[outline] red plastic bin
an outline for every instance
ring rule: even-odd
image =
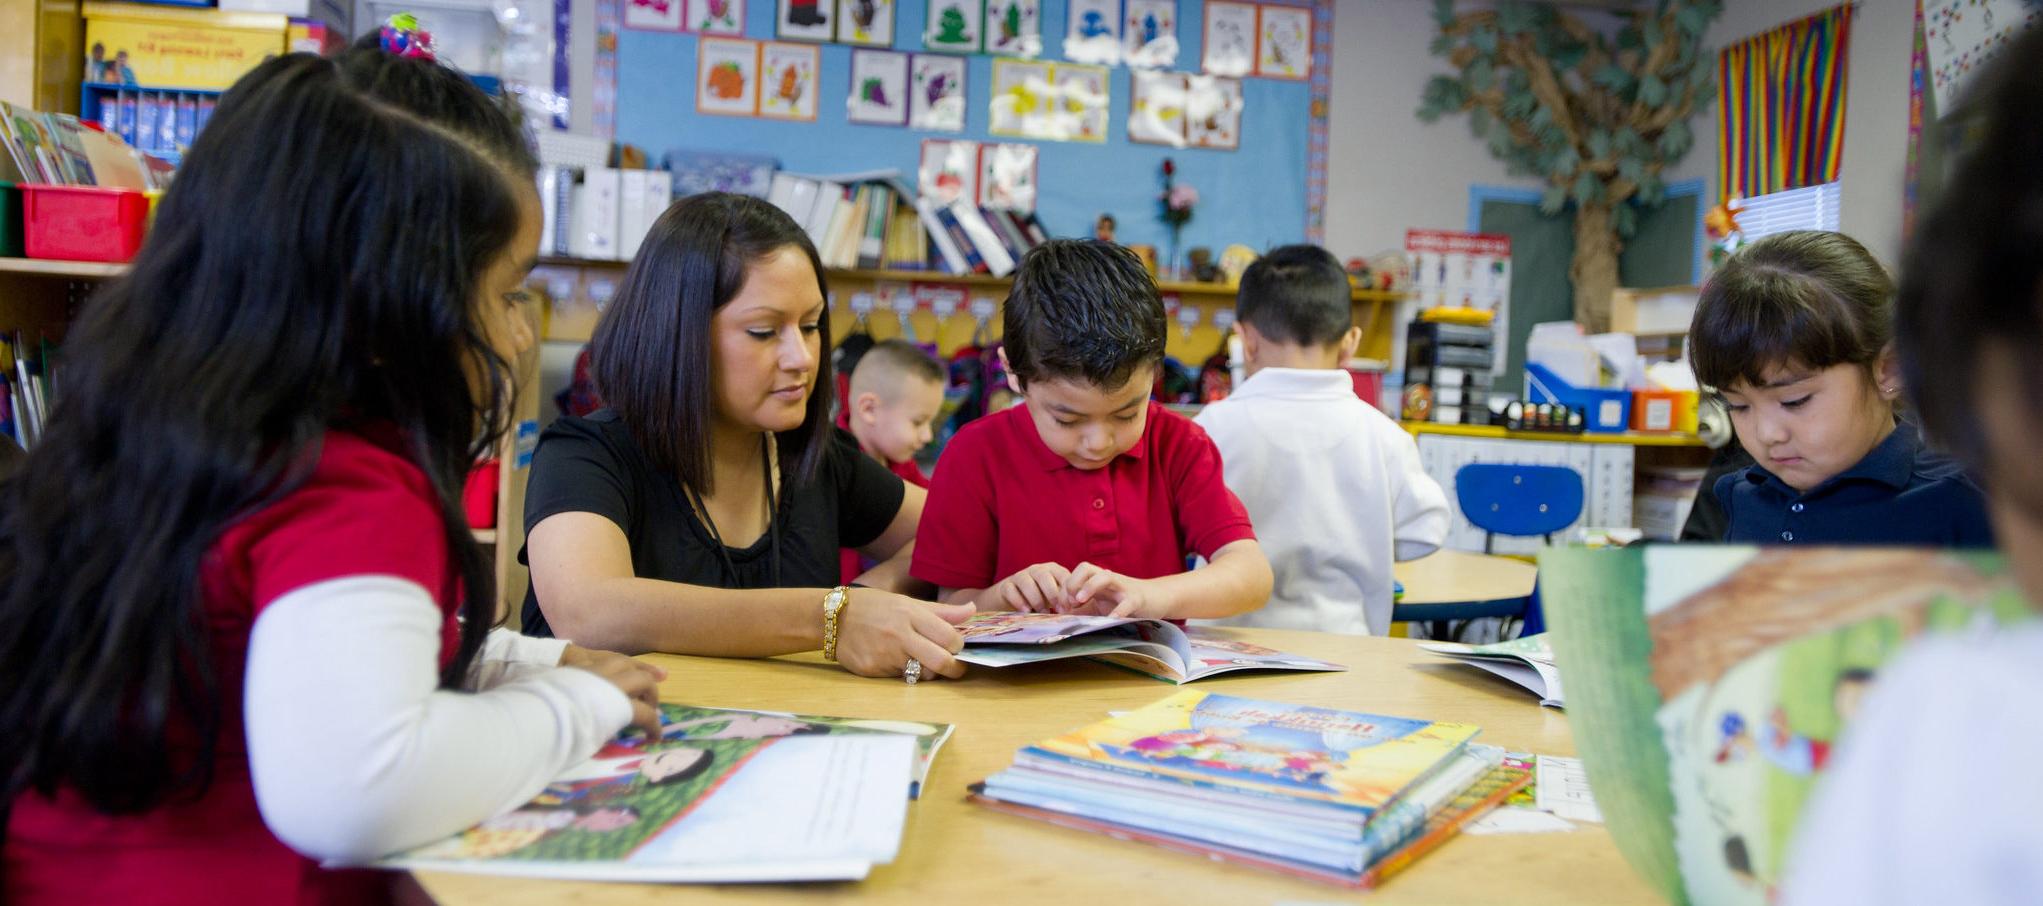
[[[23,185],[25,253],[32,258],[111,262],[130,261],[141,246],[146,233],[149,207],[146,194],[135,190],[69,186]]]

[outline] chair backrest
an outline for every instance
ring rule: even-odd
[[[1461,510],[1471,523],[1489,533],[1520,536],[1549,535],[1574,523],[1583,511],[1585,492],[1582,476],[1573,469],[1557,466],[1485,464],[1479,463],[1463,466],[1455,475],[1456,493]]]

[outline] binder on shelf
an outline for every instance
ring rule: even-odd
[[[988,273],[997,277],[1004,277],[1014,269],[1015,261],[976,206],[967,199],[960,198],[952,203],[948,208],[984,261]]]
[[[937,259],[946,272],[952,274],[970,274],[974,269],[960,248],[957,238],[953,236],[940,214],[940,209],[928,198],[916,199],[915,207],[929,239],[929,244],[935,248]]]
[[[648,222],[646,211],[648,188],[647,171],[638,169],[620,170],[619,209],[619,231],[616,258],[629,259],[636,255],[644,236],[644,230]]]
[[[894,206],[894,192],[885,185],[876,183],[869,186],[868,203],[860,235],[856,264],[861,269],[878,269],[885,260],[885,238],[888,224],[891,219]]]
[[[619,171],[611,168],[590,168],[582,172],[580,183],[574,197],[570,250],[577,257],[596,259],[616,258],[618,250],[619,202],[621,179]]]

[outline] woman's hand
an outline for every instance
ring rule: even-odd
[[[560,666],[578,668],[595,674],[610,682],[626,695],[632,706],[632,725],[655,737],[660,734],[657,684],[668,676],[663,669],[614,652],[584,648],[570,643],[561,654]]]
[[[854,674],[876,677],[901,677],[910,658],[923,664],[923,679],[963,676],[965,666],[951,656],[963,648],[963,637],[955,627],[977,611],[969,604],[949,605],[926,602],[875,589],[852,588],[840,614],[837,653],[839,664]]]

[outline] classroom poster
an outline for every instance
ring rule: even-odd
[[[1951,110],[1969,78],[1997,54],[2012,37],[2036,22],[2043,13],[2043,7],[2017,0],[1921,0],[1924,32],[1935,104],[1939,116]]]
[[[852,51],[851,92],[847,102],[848,119],[854,123],[901,126],[907,123],[909,54],[901,52],[860,49]]]
[[[1250,74],[1255,68],[1258,14],[1255,4],[1216,0],[1210,0],[1205,4],[1201,68],[1205,74],[1229,77],[1238,77]]]
[[[1123,27],[1123,60],[1132,69],[1167,69],[1175,65],[1179,49],[1177,34],[1177,10],[1175,0],[1126,0]]]
[[[776,36],[784,40],[797,40],[817,42],[830,42],[833,37],[834,0],[778,0],[776,23]]]
[[[1188,75],[1185,104],[1186,136],[1187,143],[1196,147],[1230,150],[1239,149],[1241,123],[1244,101],[1241,80],[1197,75]]]
[[[887,47],[892,45],[894,37],[894,18],[895,0],[838,0],[837,40],[841,43],[866,46]]]
[[[1312,14],[1310,9],[1270,5],[1259,6],[1256,75],[1268,78],[1302,80],[1310,77]]]
[[[929,139],[922,142],[918,178],[918,194],[938,207],[945,207],[960,199],[976,199],[979,162],[978,144],[974,142]]]
[[[927,49],[967,53],[980,52],[984,10],[981,0],[928,0],[924,44]]]
[[[656,31],[680,31],[684,29],[683,6],[684,0],[627,0],[623,12],[623,24],[626,28]]]
[[[1181,73],[1135,70],[1131,72],[1132,89],[1128,119],[1128,139],[1133,142],[1183,147],[1187,141],[1186,118],[1187,76]]]
[[[1510,236],[1434,230],[1407,230],[1406,251],[1411,263],[1409,297],[1419,310],[1441,307],[1460,307],[1492,312],[1491,329],[1500,341],[1494,344],[1492,371],[1501,375],[1508,344],[1500,339],[1509,336]],[[1404,327],[1398,324],[1393,332],[1396,361],[1403,362]]]
[[[740,39],[703,37],[698,44],[697,112],[705,114],[751,116],[757,112],[757,82],[759,47],[757,42]]]
[[[922,53],[913,55],[911,63],[909,127],[920,130],[962,132],[966,122],[966,59],[958,56]]]
[[[689,28],[694,31],[707,35],[742,36],[745,19],[746,0],[687,0]]]
[[[1088,66],[1080,64],[1057,64],[1053,71],[1053,83],[1057,91],[1057,112],[1053,130],[1062,141],[1105,142],[1110,110],[1110,70],[1102,66]]]
[[[993,60],[991,91],[989,95],[989,132],[998,135],[1025,138],[1048,138],[1048,126],[1044,124],[1051,116],[1055,90],[1051,80],[1053,67],[1051,63],[1005,59]]]
[[[817,120],[817,78],[819,70],[820,49],[812,45],[767,42],[762,46],[759,116],[770,118],[809,121]]]
[[[985,52],[993,54],[1033,58],[1041,54],[1042,49],[1040,0],[986,0]]]
[[[980,174],[978,203],[984,207],[1001,210],[1032,211],[1035,207],[1037,184],[1037,148],[1031,144],[981,144],[979,151]]]
[[[1064,55],[1072,61],[1084,64],[1112,65],[1120,61],[1121,49],[1121,0],[1070,0],[1067,13],[1067,30],[1063,46]]]

